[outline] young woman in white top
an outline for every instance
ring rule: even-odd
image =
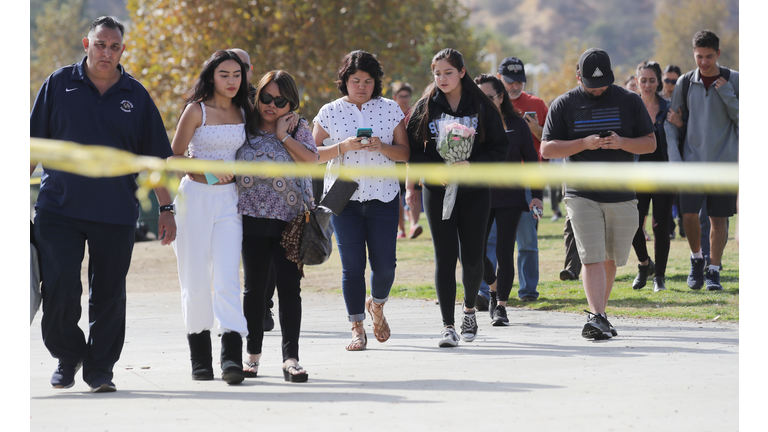
[[[239,266],[242,237],[242,219],[237,210],[238,196],[233,173],[214,173],[210,183],[204,173],[187,173],[180,183],[178,194],[174,202],[178,231],[173,246],[176,253],[182,298],[182,308],[191,354],[193,380],[213,380],[212,353],[210,331],[214,323],[214,316],[218,320],[222,346],[221,355],[222,379],[229,384],[238,384],[243,381],[242,358],[242,338],[248,335],[247,324],[241,307]],[[234,161],[236,152],[246,140],[245,122],[251,112],[246,76],[247,68],[233,51],[219,50],[207,60],[193,88],[189,93],[172,142],[173,158]],[[210,292],[212,283],[214,290],[213,299]]]
[[[394,280],[396,261],[396,241],[399,213],[399,184],[395,172],[395,162],[407,161],[410,154],[403,118],[403,112],[395,102],[381,97],[383,69],[373,54],[358,50],[345,54],[337,75],[337,85],[343,97],[323,106],[314,120],[313,135],[318,148],[320,163],[329,161],[324,184],[324,196],[338,177],[337,168],[341,165],[357,167],[384,167],[392,169],[392,175],[384,178],[368,176],[351,177],[360,185],[341,214],[331,216],[343,269],[342,288],[349,318],[352,323],[353,339],[345,349],[352,351],[364,350],[368,344],[363,324],[366,308],[372,317],[374,335],[379,342],[386,342],[390,336],[390,328],[383,314],[383,308]],[[365,268],[366,248],[371,266],[371,298],[366,300]],[[357,128],[372,128],[371,138],[357,138]]]

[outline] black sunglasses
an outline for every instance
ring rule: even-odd
[[[286,106],[289,102],[289,100],[281,97],[274,97],[266,92],[262,92],[259,98],[261,103],[267,105],[273,102],[277,108],[282,108]]]
[[[664,83],[671,84],[675,84],[676,82],[676,80],[670,79],[663,79]]]

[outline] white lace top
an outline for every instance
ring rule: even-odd
[[[371,128],[374,136],[378,136],[383,144],[392,144],[394,131],[396,127],[404,117],[402,110],[393,100],[380,97],[363,104],[362,109],[340,98],[323,106],[314,119],[329,135],[334,145],[356,134],[358,128]],[[328,162],[324,182],[323,196],[327,193],[338,176],[338,168],[342,158],[345,165],[355,167],[365,167],[370,166],[391,168],[393,173],[391,177],[381,178],[366,176],[351,176],[360,185],[350,200],[363,202],[376,199],[387,203],[398,196],[399,184],[396,174],[395,162],[380,152],[361,151],[349,151],[343,154],[341,158],[337,157]]]
[[[237,150],[245,143],[246,139],[245,123],[233,124],[211,125],[206,125],[206,113],[204,103],[200,102],[200,106],[202,110],[202,125],[196,129],[192,137],[188,146],[188,152],[190,157],[198,159],[209,160],[213,160],[234,161]]]

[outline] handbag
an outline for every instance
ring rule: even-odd
[[[331,239],[333,232],[330,222],[332,211],[324,206],[318,206],[311,211],[304,202],[304,211],[300,213],[289,222],[283,232],[280,244],[286,251],[286,258],[297,264],[302,277],[304,278],[303,265],[318,265],[327,261],[332,253],[332,244]]]
[[[324,206],[330,209],[334,215],[339,216],[352,196],[358,188],[359,184],[346,175],[342,175],[340,174],[334,182],[329,190],[319,203],[319,205]],[[343,158],[340,164],[343,165]]]

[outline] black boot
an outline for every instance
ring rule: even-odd
[[[239,333],[235,332],[227,332],[221,335],[221,357],[222,379],[229,384],[240,384],[244,379],[242,359],[242,339]]]
[[[645,266],[638,264],[638,273],[632,284],[633,289],[638,290],[646,286],[647,278],[654,275],[655,271],[655,264],[649,257],[649,264]]]
[[[190,358],[192,366],[192,380],[211,380],[214,378],[212,362],[212,350],[210,332],[206,330],[200,333],[187,335],[190,349]]]

